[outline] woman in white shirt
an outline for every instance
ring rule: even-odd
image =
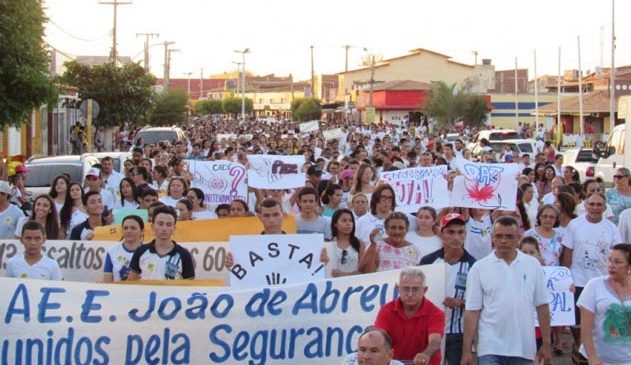
[[[138,207],[137,194],[137,189],[133,179],[126,177],[121,180],[119,185],[120,199],[115,202],[114,208],[136,209]]]
[[[436,226],[437,212],[433,207],[425,206],[419,209],[416,216],[418,228],[414,231],[407,233],[405,239],[411,243],[421,252],[422,256],[425,256],[441,248],[442,248],[442,241],[439,236],[436,235]]]
[[[167,196],[160,199],[165,205],[175,208],[178,200],[186,196],[188,189],[188,184],[186,180],[182,177],[177,176],[170,179],[167,192]]]
[[[352,210],[342,208],[335,211],[331,220],[331,229],[333,240],[326,243],[327,254],[329,258],[326,270],[327,276],[334,277],[359,274],[359,263],[364,252],[365,248],[361,242],[355,235],[355,222]]]
[[[57,213],[59,215],[63,206],[65,202],[68,189],[70,182],[67,177],[62,175],[58,175],[53,181],[48,195],[53,198]]]
[[[198,188],[192,188],[188,190],[186,197],[191,201],[193,206],[192,211],[192,215],[193,219],[197,220],[210,219],[216,218],[216,216],[211,213],[208,208],[204,203],[204,194],[202,190]]]

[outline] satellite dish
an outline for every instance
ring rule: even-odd
[[[100,111],[100,107],[98,103],[94,100],[92,100],[92,117],[94,120],[98,116]],[[81,115],[85,117],[87,116],[88,104],[88,100],[85,100],[81,102],[79,109],[81,113]]]

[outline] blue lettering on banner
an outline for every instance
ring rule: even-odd
[[[86,323],[97,323],[101,322],[102,316],[90,316],[91,311],[96,311],[101,309],[102,305],[94,302],[95,297],[99,296],[102,297],[109,296],[109,291],[103,290],[86,290],[86,298],[82,307],[81,320]]]
[[[111,343],[111,339],[106,336],[101,336],[94,339],[88,336],[76,336],[75,331],[73,327],[69,327],[64,335],[60,337],[51,330],[46,332],[46,339],[40,338],[31,338],[10,340],[6,339],[0,343],[2,350],[0,356],[0,363],[3,364],[44,364],[48,365],[69,364],[82,364],[102,365],[109,364],[110,361],[107,346]]]
[[[128,313],[129,318],[136,322],[144,322],[149,320],[158,307],[156,314],[161,320],[168,321],[175,319],[183,307],[181,298],[175,297],[169,297],[159,300],[155,291],[151,291],[148,300],[148,306],[142,314],[139,308],[131,309]],[[193,293],[186,301],[187,305],[194,305],[184,310],[186,318],[191,319],[204,319],[206,310],[208,309],[209,303],[205,293]],[[230,313],[234,305],[234,298],[229,294],[224,293],[217,296],[209,307],[211,315],[215,318],[219,319],[227,317]]]
[[[30,322],[30,303],[27,289],[24,284],[19,284],[14,292],[9,304],[7,311],[4,322],[7,324],[11,323],[14,315],[23,315],[23,321],[27,323]],[[21,307],[17,307],[19,299],[21,302]]]
[[[145,341],[141,335],[128,335],[127,339],[124,364],[128,365],[137,364],[149,364],[153,365],[162,364],[186,364],[190,363],[191,346],[189,337],[182,333],[178,333],[172,336],[169,328],[164,328],[162,332],[162,336],[155,334],[151,335]],[[170,349],[173,345],[173,350]]]
[[[346,313],[349,309],[349,302],[353,293],[359,293],[359,303],[362,310],[367,312],[372,311],[375,307],[375,299],[379,297],[378,305],[382,306],[389,300],[396,299],[396,295],[388,299],[387,293],[389,285],[384,283],[381,287],[377,285],[372,285],[365,288],[363,286],[355,287],[349,286],[341,297],[342,301],[341,306],[338,302],[340,298],[340,293],[338,289],[332,289],[333,284],[331,280],[327,280],[325,284],[324,292],[318,301],[318,289],[316,285],[312,283],[308,284],[304,292],[295,303],[292,309],[292,314],[296,315],[303,310],[307,310],[314,314],[319,313],[328,314],[338,307],[340,307],[342,313]],[[328,299],[332,301],[327,304]]]
[[[209,333],[209,341],[214,346],[208,357],[213,364],[222,363],[232,360],[243,361],[250,365],[262,365],[268,363],[268,360],[281,360],[294,359],[297,355],[297,343],[306,342],[301,355],[309,359],[335,356],[340,357],[347,353],[354,352],[358,336],[363,332],[363,327],[359,325],[354,325],[347,330],[340,327],[327,327],[289,328],[262,330],[251,333],[244,331],[237,332],[234,336],[232,341],[228,340],[234,329],[229,324],[219,324],[211,329]]]
[[[39,290],[43,293],[40,303],[38,305],[38,319],[40,323],[57,323],[61,321],[61,316],[47,316],[46,313],[47,310],[59,309],[61,306],[61,304],[56,302],[50,303],[49,304],[49,300],[51,293],[63,293],[67,291],[62,288],[48,288],[44,287]]]
[[[265,308],[271,315],[276,316],[282,314],[282,309],[276,307],[287,300],[287,294],[281,290],[274,292],[273,296],[270,296],[271,289],[266,288],[261,291],[254,294],[247,303],[245,307],[245,311],[248,316],[253,318],[258,317],[265,317]]]

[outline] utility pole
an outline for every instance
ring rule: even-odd
[[[578,74],[579,96],[579,114],[580,130],[580,134],[581,138],[584,138],[584,127],[583,104],[583,95],[582,74],[581,53],[580,40],[580,36],[577,36],[578,56],[578,68],[579,66]]]
[[[145,36],[144,49],[144,68],[146,72],[149,72],[149,39],[155,37],[159,37],[159,33],[136,33],[136,37],[143,36]]]
[[[185,74],[187,77],[187,97],[190,101],[191,97],[190,82],[190,77],[192,74],[192,72],[186,72]]]
[[[473,50],[472,52],[474,56],[474,66],[477,66],[478,52],[477,50]]]
[[[166,41],[162,44],[164,44],[164,57],[163,84],[163,89],[166,90],[168,89],[169,79],[169,54],[168,49],[169,45],[171,45],[175,43],[175,42]]]
[[[539,110],[538,106],[539,102],[538,93],[538,85],[537,64],[537,60],[536,49],[535,49],[533,54],[534,58],[534,83],[535,105],[535,114],[536,126],[540,125],[539,124]]]
[[[250,52],[249,48],[245,48],[243,51],[233,50],[233,52],[237,53],[241,53],[242,57],[242,75],[241,73],[242,81],[241,85],[242,99],[242,104],[241,113],[242,121],[245,122],[245,91],[246,87],[245,76],[245,72],[246,68],[245,63],[245,54]]]
[[[314,52],[313,54],[314,46],[312,45],[310,46],[311,54],[311,91],[312,97],[315,97],[315,81],[314,62]]]
[[[132,3],[132,0],[126,1],[115,0],[111,1],[105,1],[101,0],[98,4],[107,5],[113,5],[113,29],[111,59],[112,63],[115,65],[118,58],[117,49],[117,7],[120,5],[128,5]]]
[[[514,85],[515,91],[514,89],[514,94],[515,102],[514,100],[515,106],[515,117],[517,122],[519,112],[518,97],[518,66],[517,57],[515,57],[515,61],[514,80]]]
[[[352,47],[349,45],[343,45],[345,46],[341,46],[345,49],[345,72],[348,72],[348,57],[349,49]]]
[[[241,67],[242,63],[240,62],[235,62],[233,61],[232,63],[237,65],[237,71],[238,71],[237,75],[236,94],[238,95],[240,92],[240,83]]]
[[[168,52],[168,64],[167,73],[168,77],[167,78],[168,82],[170,82],[170,78],[171,60],[172,58],[171,53],[176,52],[180,52],[180,50],[178,49],[169,49]],[[168,89],[168,84],[167,82],[167,88],[164,90]]]
[[[370,71],[371,77],[370,77],[369,98],[369,107],[373,107],[373,87],[374,83],[375,67],[375,55],[373,54],[371,55],[370,56]]]
[[[198,99],[201,100],[203,97],[203,91],[204,93],[203,86],[203,79],[204,81],[203,73],[204,69],[202,68],[200,68],[200,95]]]

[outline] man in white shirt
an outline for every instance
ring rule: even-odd
[[[37,222],[32,220],[26,222],[22,228],[20,240],[24,247],[24,254],[15,256],[8,260],[5,274],[7,277],[20,278],[26,278],[42,280],[61,280],[61,274],[59,265],[56,261],[42,254],[42,247],[46,240],[46,234],[43,226]]]
[[[109,191],[103,188],[103,181],[101,177],[101,171],[97,168],[94,167],[89,169],[86,175],[85,179],[85,183],[86,187],[85,192],[86,193],[90,191],[95,191],[100,193],[104,207],[108,213],[111,213],[115,203],[113,194]]]
[[[549,295],[540,263],[534,258],[519,252],[518,247],[521,237],[517,220],[512,217],[506,216],[498,218],[494,225],[493,234],[494,251],[473,265],[467,276],[466,287],[462,365],[474,365],[472,350],[473,340],[477,332],[478,338],[477,349],[478,365],[502,364],[507,365],[523,365],[535,363],[549,363],[551,353]],[[542,346],[537,352],[534,332],[536,311],[542,335]]]
[[[102,159],[101,163],[102,169],[102,180],[104,181],[105,185],[111,188],[118,193],[119,189],[120,183],[124,176],[118,172],[113,169],[113,159],[111,156],[107,156]]]

